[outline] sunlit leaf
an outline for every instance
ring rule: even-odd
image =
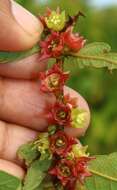
[[[70,60],[75,63],[78,63],[80,67],[85,67],[83,66],[90,67],[101,68],[106,67],[110,70],[117,69],[117,53],[110,52],[111,49],[109,45],[105,43],[101,42],[94,42],[96,43],[89,44],[87,45],[77,53],[72,53],[73,56]]]
[[[86,186],[88,190],[117,190],[117,153],[114,153],[107,156],[105,155],[96,156],[96,159],[92,161],[89,167],[90,171],[92,172],[93,176],[88,178],[86,181]]]
[[[22,183],[20,179],[5,172],[1,171],[0,172],[0,190],[21,190],[22,188]]]

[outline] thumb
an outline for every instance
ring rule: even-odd
[[[40,35],[43,29],[43,27],[40,21],[33,15],[29,12],[14,1],[12,0],[0,0],[0,51],[20,51],[25,50],[30,48],[36,44],[39,40]]]

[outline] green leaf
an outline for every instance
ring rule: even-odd
[[[89,55],[89,54],[93,56],[94,55],[99,55],[105,53],[107,53],[111,51],[111,47],[107,44],[103,42],[94,42],[89,44],[85,46],[83,46],[85,47],[81,49],[78,54],[81,55]]]
[[[26,178],[25,179],[24,186],[23,190],[39,190],[39,187],[42,182],[46,176],[47,174],[47,172],[49,168],[51,165],[51,160],[47,159],[43,160],[38,160],[34,161],[29,169],[28,169]]]
[[[89,167],[89,168],[92,173],[94,175],[86,180],[86,184],[87,190],[117,190],[117,153],[112,153],[114,154],[107,155],[109,156],[105,155],[96,156],[96,159],[92,161]]]
[[[13,61],[19,60],[25,58],[34,54],[38,52],[39,52],[39,46],[37,45],[32,48],[26,51],[18,52],[8,52],[0,51],[0,63],[7,63]]]
[[[110,70],[117,69],[117,53],[110,52],[111,48],[108,44],[101,42],[97,42],[86,45],[84,48],[83,48],[77,53],[73,53],[71,54],[75,57],[72,57],[72,63],[73,61],[77,63],[78,63],[80,67],[84,67],[85,66],[90,67],[101,68],[106,67]]]
[[[20,179],[5,172],[1,171],[0,172],[0,190],[21,190],[22,188],[22,184]]]
[[[30,165],[36,158],[40,156],[40,154],[33,142],[29,142],[29,143],[22,145],[19,149],[17,153],[18,153],[19,158],[23,159],[24,160],[25,160],[26,165]]]

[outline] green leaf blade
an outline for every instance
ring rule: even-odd
[[[101,42],[96,42],[87,45],[83,48],[77,53],[72,53],[72,60],[76,63],[82,68],[86,66],[87,67],[102,68],[106,67],[110,70],[117,69],[117,53],[110,52],[111,49],[109,45],[105,43]]]
[[[45,160],[37,160],[34,162],[33,162],[31,166],[28,170],[27,175],[25,179],[24,186],[23,190],[38,190],[40,185],[44,179],[46,177],[47,173],[48,170],[51,165],[51,160],[47,159]]]
[[[32,48],[26,51],[16,52],[10,52],[0,51],[0,64],[3,64],[8,63],[14,61],[23,59],[36,53],[39,52],[39,46],[37,45]]]
[[[91,56],[95,55],[98,55],[110,52],[111,51],[111,47],[107,44],[103,42],[95,42],[91,43],[87,45],[83,48],[80,50],[78,54],[81,55],[93,55]]]
[[[22,184],[20,179],[5,172],[1,171],[0,172],[0,190],[22,190]]]
[[[33,142],[28,142],[30,143],[24,144],[21,146],[20,147],[18,150],[17,155],[18,153],[19,158],[25,160],[26,165],[30,165],[34,160],[40,156],[40,154]]]
[[[90,165],[89,168],[93,175],[93,176],[87,179],[86,182],[86,186],[88,190],[116,190],[117,188],[117,153],[113,153],[108,156],[105,155],[99,156],[96,157],[96,160],[93,160]]]

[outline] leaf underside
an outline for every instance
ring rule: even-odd
[[[113,153],[107,156],[105,155],[96,156],[96,159],[92,161],[89,167],[89,168],[93,175],[89,178],[86,181],[86,186],[87,190],[117,190],[117,153]]]
[[[18,60],[23,59],[36,53],[39,52],[39,46],[37,45],[32,48],[26,51],[18,52],[4,52],[0,51],[0,64],[8,63],[14,61]]]
[[[102,42],[95,42],[87,45],[83,48],[77,53],[73,53],[70,55],[72,55],[71,59],[69,56],[67,60],[70,62],[78,63],[81,68],[86,67],[84,66],[88,67],[101,68],[106,67],[110,70],[117,69],[117,53],[109,52],[111,51],[111,47],[107,44]]]

